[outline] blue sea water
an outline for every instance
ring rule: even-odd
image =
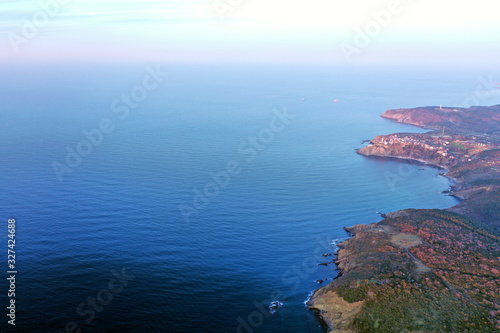
[[[381,119],[379,115],[389,108],[441,105],[460,106],[471,97],[490,72],[395,69],[245,66],[161,64],[161,70],[170,73],[121,119],[115,100],[134,91],[155,64],[102,65],[36,64],[21,66],[3,66],[0,96],[0,211],[3,219],[17,219],[16,248],[16,329],[2,321],[2,332],[116,332],[324,332],[317,320],[303,305],[309,293],[319,287],[315,280],[336,277],[335,266],[317,266],[326,259],[320,254],[334,251],[335,242],[348,236],[341,227],[380,221],[376,211],[387,212],[405,208],[448,208],[458,201],[440,193],[451,185],[435,168],[367,158],[354,154],[363,140],[394,132],[421,132],[425,130]],[[58,179],[52,163],[66,164],[68,149],[75,151],[87,132],[96,129],[104,118],[115,126],[88,155]],[[483,94],[479,104],[500,104],[498,94]],[[0,298],[3,309],[8,305],[6,278],[2,278]],[[284,305],[273,315],[266,309],[271,301],[280,301]],[[229,165],[238,172],[223,176]],[[7,227],[1,245],[7,250]],[[290,114],[284,121],[276,114]],[[219,174],[219,187],[212,178]]]

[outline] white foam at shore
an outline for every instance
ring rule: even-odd
[[[310,291],[308,294],[307,298],[306,299],[303,303],[307,308],[307,304],[312,296],[313,296],[315,291]]]
[[[337,245],[349,239],[351,237],[343,237],[341,238],[336,238],[332,240],[330,244],[334,249],[336,251],[340,249]]]

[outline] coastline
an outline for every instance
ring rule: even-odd
[[[369,141],[371,145],[355,151],[360,155],[371,158],[390,159],[430,166],[445,171],[441,174],[452,182],[449,195],[459,199],[459,203],[444,210],[424,210],[405,209],[387,214],[386,218],[377,223],[343,228],[353,235],[339,246],[340,249],[336,263],[340,273],[336,279],[328,285],[316,290],[307,303],[308,308],[315,311],[320,320],[329,328],[329,332],[359,332],[361,327],[379,329],[384,317],[386,322],[394,315],[379,309],[382,305],[374,306],[372,302],[383,302],[385,298],[383,293],[379,294],[380,289],[385,289],[385,293],[391,293],[401,288],[420,288],[422,295],[430,292],[445,304],[451,297],[456,304],[471,306],[481,319],[484,326],[500,330],[500,309],[486,320],[487,314],[475,307],[479,304],[472,296],[473,292],[464,287],[465,283],[461,280],[453,285],[444,277],[448,271],[445,266],[435,265],[422,248],[432,248],[428,251],[441,251],[440,246],[435,246],[432,237],[421,232],[423,216],[428,218],[436,229],[443,225],[448,225],[456,231],[448,235],[450,239],[456,234],[467,238],[472,231],[475,237],[485,237],[486,241],[493,240],[495,251],[497,244],[500,255],[500,237],[489,231],[486,218],[478,217],[470,212],[474,209],[481,211],[480,203],[484,195],[495,204],[499,203],[498,188],[493,181],[487,186],[475,186],[480,181],[496,180],[494,172],[487,173],[487,178],[481,178],[480,169],[484,165],[470,159],[464,163],[436,163],[436,158],[420,158],[411,155],[417,153],[422,155],[422,151],[406,150],[404,144],[388,144],[387,136],[381,136]],[[415,311],[409,304],[419,304],[420,292],[414,292],[415,297],[401,303],[401,307],[393,311]],[[380,268],[398,261],[402,275],[395,279],[390,270],[381,270]],[[418,318],[424,330],[436,329],[446,331],[446,327]],[[499,259],[483,269],[493,272],[500,272]],[[424,140],[438,140],[434,132],[417,135]],[[404,109],[405,115],[413,111],[415,119],[422,110],[434,109],[429,108]],[[398,278],[413,276],[409,284],[417,284],[410,287],[404,282],[402,287]],[[442,316],[459,314],[467,318],[468,313],[453,309]],[[399,328],[409,331],[419,331],[421,327],[411,330],[413,323],[409,322]],[[471,329],[465,321],[459,320],[455,324],[464,329]],[[428,281],[442,281],[441,288],[434,288],[433,284],[427,285]],[[436,129],[436,126],[406,122],[423,128]],[[448,294],[456,290],[465,290],[455,299]],[[405,120],[385,116],[389,111],[394,114],[394,110],[390,110],[382,116],[405,124]],[[383,312],[380,319],[373,319],[373,313]],[[449,262],[455,262],[459,256],[449,255]],[[426,151],[435,153],[436,147]],[[469,213],[462,215],[456,213],[464,211]],[[477,255],[480,249],[473,248]],[[391,150],[402,153],[391,154]],[[376,257],[380,260],[366,260]],[[422,278],[427,282],[422,286]],[[493,311],[495,307],[487,303]],[[496,160],[494,155],[492,169]],[[370,268],[362,268],[363,264]],[[472,168],[475,172],[468,172]],[[425,312],[425,308],[418,311]]]
[[[379,156],[381,155],[370,155],[361,153],[357,149],[356,153],[362,156],[369,158],[380,159],[384,160],[388,159],[391,160],[396,160],[402,162],[407,162],[414,163],[418,165],[422,165],[432,167],[441,170],[443,170],[445,174],[449,172],[450,171],[447,166],[436,164],[430,161],[429,161],[422,159],[408,157],[391,155]],[[454,178],[449,178],[452,179]]]
[[[450,207],[445,209],[450,209],[460,204],[465,198],[459,195],[453,193],[453,186],[459,185],[459,181],[455,178],[449,175],[450,170],[447,166],[432,163],[432,162],[420,159],[398,156],[386,155],[388,156],[371,155],[367,155],[360,153],[357,149],[356,153],[367,158],[375,159],[388,160],[393,160],[398,161],[403,163],[407,163],[431,167],[436,169],[442,171],[439,175],[448,179],[451,183],[450,187],[451,189],[447,195],[455,198],[460,202]]]

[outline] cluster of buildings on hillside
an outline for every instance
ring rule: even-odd
[[[396,145],[417,147],[423,150],[432,151],[439,155],[450,159],[464,162],[472,160],[476,154],[482,151],[491,149],[500,148],[500,146],[494,144],[474,137],[470,138],[462,136],[432,136],[424,134],[406,135],[396,134],[392,134],[387,136],[379,137],[378,143],[385,145]]]

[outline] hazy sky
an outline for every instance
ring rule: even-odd
[[[0,7],[0,32],[2,36],[0,60],[19,60],[76,59],[126,61],[133,59],[162,60],[256,62],[324,62],[358,64],[383,62],[400,63],[410,60],[418,62],[436,61],[498,64],[500,52],[500,21],[498,17],[498,0],[477,0],[473,2],[462,2],[447,0],[370,0],[348,1],[324,0],[14,0],[2,0]]]

